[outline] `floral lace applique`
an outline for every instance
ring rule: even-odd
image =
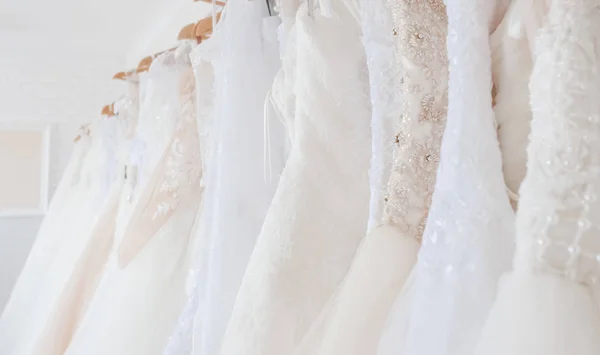
[[[396,55],[402,68],[402,78],[400,82],[400,89],[402,97],[402,109],[396,128],[394,160],[385,201],[385,213],[388,221],[402,229],[407,235],[420,240],[423,233],[435,184],[441,141],[445,125],[448,98],[447,93],[448,67],[446,48],[447,26],[446,10],[442,0],[388,0],[388,5],[392,11],[395,25],[391,32],[396,38]]]
[[[129,263],[183,204],[192,208],[199,205],[202,189],[200,185],[202,170],[196,120],[194,81],[191,69],[180,73],[182,79],[180,89],[182,94],[181,101],[181,107],[176,129],[171,142],[136,204],[136,210],[128,226],[119,249],[119,263],[123,267]]]
[[[182,80],[182,86],[181,90],[184,96],[183,106],[175,137],[169,148],[164,167],[164,176],[159,188],[159,192],[168,196],[160,201],[157,205],[153,216],[153,220],[175,210],[178,206],[182,197],[192,189],[196,189],[202,175],[201,168],[200,146],[198,140],[196,123],[195,96],[193,76],[186,72]]]

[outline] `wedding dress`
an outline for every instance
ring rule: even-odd
[[[296,41],[295,114],[293,121],[293,139],[288,160],[280,179],[279,185],[245,274],[221,350],[222,355],[271,355],[289,354],[298,344],[338,286],[349,267],[357,247],[365,232],[368,215],[368,168],[370,152],[369,108],[365,58],[360,39],[361,32],[358,17],[358,3],[354,1],[320,1],[319,8],[311,9],[305,4],[300,7],[291,37]],[[289,41],[285,50],[291,50]]]
[[[214,181],[215,173],[214,167],[218,141],[211,133],[217,123],[214,119],[215,108],[214,103],[215,96],[214,83],[214,69],[212,63],[216,54],[215,42],[218,35],[218,28],[214,28],[212,37],[194,48],[190,53],[190,57],[195,79],[196,91],[196,114],[202,166],[202,175],[200,183],[203,193],[202,206],[199,211],[193,233],[193,239],[189,246],[192,255],[205,255],[210,252],[207,248],[206,238],[202,238],[208,230],[212,219],[212,211],[209,207],[213,201],[214,193],[212,189],[219,181]],[[202,258],[198,260],[192,260],[193,269],[188,272],[186,292],[188,297],[186,305],[181,314],[175,328],[170,337],[164,352],[166,355],[179,354],[192,354],[194,343],[194,333],[195,327],[202,319],[202,315],[197,312],[199,305],[199,289],[203,280],[199,279],[200,270],[204,266]]]
[[[39,344],[44,342],[48,328],[52,325],[57,313],[69,314],[77,310],[63,305],[63,295],[69,287],[73,274],[78,272],[78,262],[85,250],[93,232],[103,221],[102,215],[111,208],[112,188],[119,182],[115,174],[118,164],[113,148],[119,141],[119,123],[115,117],[102,117],[92,123],[87,134],[81,134],[63,178],[37,236],[34,245],[0,320],[0,353],[8,355],[42,354],[38,349]],[[53,351],[48,349],[49,355]]]
[[[598,291],[600,243],[598,234],[600,211],[598,196],[600,189],[600,118],[600,102],[597,98],[600,91],[600,4],[596,1],[555,1],[550,1],[547,23],[540,32],[536,46],[535,68],[530,82],[533,117],[528,155],[528,172],[522,185],[516,232],[517,248],[512,271],[503,277],[495,303],[483,332],[476,354],[487,355],[505,354],[550,355],[564,355],[569,354],[588,355],[600,353],[600,320]],[[541,7],[538,0],[533,7],[530,1],[529,8]],[[547,2],[541,1],[543,9]]]
[[[385,321],[415,262],[418,249],[418,241],[422,236],[434,187],[440,146],[446,118],[448,69],[446,51],[446,38],[447,24],[444,3],[440,0],[425,2],[388,1],[389,8],[381,11],[391,11],[394,24],[386,35],[395,38],[396,53],[391,53],[387,68],[390,72],[374,73],[391,79],[380,82],[379,91],[387,89],[386,96],[391,102],[386,102],[376,111],[382,116],[394,111],[394,102],[401,102],[397,116],[392,122],[397,135],[388,137],[395,145],[387,193],[384,199],[383,225],[371,231],[359,250],[350,270],[337,294],[322,313],[321,317],[296,353],[309,355],[324,354],[372,354],[376,352]],[[381,61],[386,52],[378,52]],[[398,82],[392,80],[396,71]],[[375,113],[378,102],[373,101]]]
[[[468,354],[472,352],[493,299],[497,278],[507,266],[511,253],[511,239],[514,214],[508,199],[502,172],[502,162],[494,125],[491,95],[489,32],[494,3],[477,1],[469,2],[448,0],[446,4],[448,17],[449,96],[447,124],[442,143],[440,163],[430,211],[417,264],[406,287],[406,293],[400,296],[392,311],[379,346],[378,354],[431,355]]]
[[[52,199],[45,217],[37,234],[35,242],[7,303],[0,318],[0,353],[4,355],[11,355],[17,353],[18,349],[32,339],[33,329],[37,323],[37,319],[43,319],[43,308],[38,304],[39,290],[44,290],[52,295],[51,288],[56,285],[44,284],[44,270],[53,264],[53,258],[59,253],[60,249],[51,247],[58,237],[65,237],[56,233],[58,229],[71,214],[76,211],[72,209],[74,196],[81,174],[86,175],[82,168],[93,144],[100,145],[99,133],[94,131],[95,135],[92,139],[90,126],[82,126],[79,130],[71,157]]]
[[[112,354],[160,354],[164,347],[185,301],[185,279],[188,263],[187,248],[200,203],[201,191],[200,185],[201,167],[194,99],[194,84],[188,57],[190,46],[182,45],[174,52],[165,54],[154,61],[145,84],[145,90],[152,90],[153,95],[144,97],[142,103],[154,108],[142,107],[140,121],[136,134],[146,145],[138,175],[139,189],[129,187],[125,192],[131,198],[133,207],[128,211],[119,213],[127,214],[126,222],[119,221],[114,228],[114,240],[103,276],[86,313],[65,354],[73,355]],[[163,149],[162,153],[156,150],[155,144]]]
[[[194,256],[196,266],[192,272],[191,291],[187,306],[180,318],[179,326],[166,350],[166,354],[217,354],[221,344],[245,270],[276,188],[279,176],[284,164],[284,129],[265,121],[265,99],[276,72],[280,68],[277,40],[277,27],[281,21],[276,17],[269,17],[265,2],[250,2],[243,0],[230,0],[227,5],[213,36],[194,53],[214,67],[215,92],[214,117],[209,127],[211,138],[210,143],[203,217],[195,234],[199,247]]]
[[[74,333],[77,328],[98,285],[113,242],[113,236],[118,208],[119,197],[124,183],[124,175],[118,174],[125,170],[125,165],[131,151],[130,141],[134,133],[133,129],[137,123],[139,86],[136,81],[129,83],[129,93],[123,98],[115,103],[116,117],[111,121],[116,128],[117,139],[103,147],[108,159],[113,159],[116,164],[111,164],[103,171],[99,171],[100,176],[106,175],[103,189],[109,197],[98,217],[94,227],[86,238],[86,242],[79,255],[67,282],[51,314],[45,322],[44,329],[34,344],[33,354],[62,355],[68,346]]]

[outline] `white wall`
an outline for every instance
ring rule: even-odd
[[[43,216],[34,217],[0,217],[0,309],[2,309],[8,298],[11,290],[31,248]],[[61,178],[71,153],[73,138],[78,124],[67,122],[50,123],[51,131],[49,181],[49,197],[53,194]]]
[[[34,43],[22,37],[28,33],[13,34],[5,31],[0,20],[0,38],[8,44],[0,49],[0,95],[2,103],[0,107],[0,123],[38,122],[51,125],[50,197],[58,184],[70,157],[73,136],[80,125],[97,118],[101,107],[117,98],[125,87],[122,83],[111,81],[110,77],[115,72],[135,67],[141,58],[174,45],[180,28],[205,16],[210,12],[210,5],[186,0],[154,0],[150,3],[146,0],[127,1],[114,0],[102,3],[101,7],[94,10],[102,20],[101,24],[112,23],[112,28],[99,27],[96,32],[89,32],[95,25],[88,24],[90,17],[80,16],[86,20],[81,24],[86,31],[84,38],[66,39],[53,33],[51,41],[39,38],[40,33],[30,32],[36,35]],[[0,309],[3,308],[34,241],[42,217],[0,218]],[[114,12],[122,20],[105,21],[110,15],[98,13],[115,3],[119,10]],[[52,18],[54,23],[46,25],[48,30],[54,30],[53,24],[62,22],[58,17],[44,15],[39,18]],[[23,19],[36,18],[23,11]],[[65,33],[78,33],[65,26]],[[54,4],[51,8],[62,8]],[[70,20],[79,16],[69,16]]]

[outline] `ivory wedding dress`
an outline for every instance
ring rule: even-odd
[[[548,21],[541,31],[536,47],[535,69],[530,82],[533,118],[528,155],[529,170],[522,185],[516,232],[517,248],[512,271],[503,277],[495,303],[483,332],[476,354],[485,355],[507,354],[524,355],[591,355],[600,353],[600,320],[598,291],[600,243],[599,228],[600,206],[598,198],[600,190],[600,104],[598,97],[600,89],[600,4],[595,0],[567,1],[549,1]]]
[[[443,1],[411,2],[393,0],[386,2],[390,9],[383,9],[391,12],[394,25],[384,34],[395,38],[396,51],[392,55],[386,68],[391,71],[373,74],[399,79],[397,83],[390,79],[378,88],[380,92],[387,89],[386,97],[391,103],[383,102],[377,111],[381,115],[389,115],[393,110],[395,102],[401,102],[397,116],[392,121],[396,135],[388,134],[395,145],[387,193],[384,199],[383,225],[371,231],[359,250],[350,270],[337,294],[322,313],[321,317],[296,353],[309,355],[330,354],[372,354],[376,352],[385,321],[415,262],[418,249],[418,242],[422,236],[434,187],[440,146],[446,118],[448,66],[446,52],[446,40],[447,24]],[[379,102],[373,101],[374,110]],[[386,52],[377,52],[382,57]]]
[[[450,0],[446,2],[448,18],[449,95],[447,124],[442,143],[441,156],[435,189],[417,265],[412,273],[407,294],[401,295],[393,309],[379,346],[378,354],[433,355],[468,354],[472,352],[492,301],[498,276],[507,266],[511,253],[511,238],[514,215],[507,196],[502,171],[502,161],[495,130],[491,96],[492,84],[490,69],[489,29],[494,3],[476,1],[468,2]]]
[[[365,232],[368,215],[368,168],[370,152],[369,108],[365,58],[360,39],[360,26],[357,17],[358,3],[354,1],[341,1],[334,3],[320,2],[320,9],[309,10],[305,4],[300,9],[293,29],[296,43],[296,85],[295,116],[293,120],[293,139],[288,160],[280,179],[279,185],[245,274],[221,351],[222,355],[272,355],[289,354],[300,341],[338,286],[347,271],[357,247]]]
[[[214,67],[215,92],[214,103],[215,107],[214,118],[209,128],[211,138],[204,206],[205,215],[195,235],[200,249],[194,255],[196,266],[192,274],[190,298],[174,337],[166,350],[166,354],[217,354],[230,317],[242,278],[276,188],[280,172],[284,164],[284,131],[271,124],[263,133],[265,117],[265,99],[276,72],[280,68],[277,40],[277,27],[281,21],[275,17],[269,17],[267,8],[264,2],[240,0],[229,0],[215,32],[209,41],[199,46],[211,45],[195,52]]]
[[[149,105],[153,110],[143,107],[137,134],[147,144],[139,172],[140,189],[128,189],[124,192],[133,199],[127,220],[123,224],[117,223],[112,251],[99,286],[84,318],[65,354],[73,355],[112,354],[161,354],[185,301],[185,278],[188,265],[187,249],[201,198],[200,178],[201,166],[194,102],[194,83],[188,57],[189,47],[184,45],[174,52],[155,59],[148,75],[145,90],[154,90],[152,95],[145,97],[143,104]],[[157,151],[156,146],[164,148],[162,152]]]
[[[117,139],[104,146],[104,151],[107,155],[107,159],[113,159],[117,164],[111,164],[103,171],[99,171],[100,176],[105,176],[103,189],[109,196],[90,235],[85,238],[86,242],[74,266],[71,274],[51,314],[45,322],[44,329],[38,339],[34,342],[33,354],[62,355],[70,343],[72,336],[76,330],[98,285],[113,242],[113,236],[118,208],[119,197],[124,181],[124,176],[118,173],[123,172],[131,149],[130,143],[137,120],[138,97],[139,87],[135,81],[129,84],[129,93],[115,104],[115,110],[119,111],[113,121],[112,129],[116,126]],[[111,132],[105,132],[104,135],[111,136]]]
[[[73,276],[85,270],[80,270],[79,262],[92,238],[95,229],[103,227],[104,216],[113,206],[111,195],[120,182],[116,174],[118,163],[114,148],[119,142],[119,123],[116,117],[103,117],[92,123],[89,134],[82,134],[46,217],[39,231],[34,245],[0,320],[0,350],[3,355],[54,354],[54,348],[39,348],[48,341],[47,333],[50,328],[54,328],[58,313],[67,318],[79,312],[77,305],[64,304],[65,293],[70,291]],[[56,329],[56,341],[60,343],[63,332],[68,333],[68,329]]]
[[[13,289],[9,300],[0,318],[0,353],[7,355],[22,353],[20,349],[35,338],[34,326],[45,317],[48,311],[47,307],[52,307],[51,303],[44,307],[40,304],[44,300],[38,300],[40,290],[44,290],[50,297],[60,291],[51,289],[55,287],[60,288],[55,284],[44,284],[45,270],[55,264],[54,259],[61,249],[52,245],[59,238],[64,238],[65,234],[58,234],[57,232],[67,218],[76,211],[73,207],[75,197],[81,197],[73,194],[77,189],[81,176],[87,175],[83,168],[84,163],[91,154],[93,144],[99,145],[101,143],[100,134],[94,130],[94,137],[89,126],[82,126],[78,132],[77,141],[60,183],[54,194],[46,215],[37,234],[35,242],[22,271]]]

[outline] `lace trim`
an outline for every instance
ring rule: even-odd
[[[437,168],[439,162],[441,141],[445,126],[448,99],[447,92],[448,65],[446,45],[447,29],[446,7],[441,0],[418,1],[414,0],[387,0],[396,25],[391,32],[396,38],[396,54],[402,65],[400,90],[403,100],[396,134],[394,142],[396,146],[391,174],[386,198],[385,215],[389,222],[397,226],[407,235],[420,240],[422,237],[435,184]]]
[[[199,203],[201,189],[199,182],[201,175],[201,163],[196,124],[194,78],[190,69],[187,73],[182,73],[181,100],[180,118],[177,124],[177,128],[161,164],[155,169],[154,176],[145,188],[143,193],[136,205],[136,211],[127,228],[118,252],[119,256],[119,264],[123,267],[131,261],[166,222],[184,201],[191,204]]]

